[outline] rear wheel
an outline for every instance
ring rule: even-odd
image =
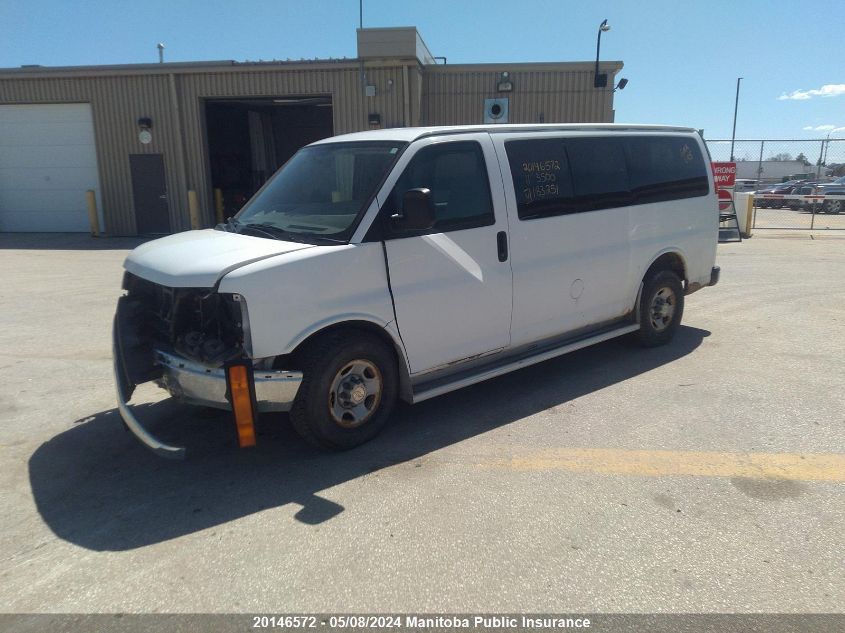
[[[826,213],[831,214],[840,214],[843,210],[843,200],[827,200],[824,204],[824,208]]]
[[[638,338],[641,345],[651,347],[666,344],[672,339],[682,319],[684,304],[683,286],[680,279],[674,272],[667,270],[660,270],[649,275],[644,281],[643,289],[640,302],[640,329],[638,333]]]
[[[368,333],[355,330],[343,330],[324,336],[305,348],[300,355],[303,379],[290,413],[293,428],[309,443],[325,449],[340,450],[352,448],[372,439],[387,423],[397,397],[398,387],[398,371],[394,353],[381,339]]]

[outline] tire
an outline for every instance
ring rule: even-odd
[[[645,347],[653,347],[666,344],[672,339],[682,320],[684,305],[684,293],[681,281],[674,272],[667,270],[659,270],[651,274],[644,279],[639,311],[640,323],[640,329],[637,333],[637,337],[640,344]]]
[[[843,200],[829,200],[824,202],[824,209],[826,213],[831,214],[840,214],[843,210]]]
[[[387,424],[398,395],[398,368],[395,354],[382,340],[371,334],[357,330],[340,330],[324,336],[307,346],[299,356],[303,379],[290,412],[291,423],[297,433],[314,446],[329,450],[347,450],[369,441]]]

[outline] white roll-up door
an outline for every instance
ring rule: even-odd
[[[89,230],[85,191],[92,189],[99,193],[97,162],[91,104],[25,104],[21,105],[0,105],[0,231],[73,232]]]

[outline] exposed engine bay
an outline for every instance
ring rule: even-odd
[[[182,356],[217,368],[230,360],[242,357],[244,353],[244,307],[239,295],[217,293],[211,288],[170,288],[153,283],[126,272],[123,286],[128,292],[128,310],[138,321],[138,334],[159,349],[173,351]]]
[[[125,375],[132,391],[135,385],[160,378],[162,372],[154,357],[155,349],[174,354],[211,367],[220,367],[229,361],[245,357],[245,306],[239,295],[217,293],[211,288],[170,288],[145,280],[130,273],[125,273],[123,287],[128,293],[118,301],[117,323],[120,340],[115,342],[120,346]]]

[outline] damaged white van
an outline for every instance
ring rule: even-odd
[[[302,148],[225,226],[173,235],[144,244],[129,254],[114,327],[115,368],[120,415],[142,442],[163,456],[182,457],[185,449],[161,443],[142,426],[128,404],[136,386],[152,380],[183,402],[232,410],[240,446],[255,444],[254,422],[259,412],[289,411],[293,426],[308,441],[328,449],[348,449],[372,438],[387,424],[397,398],[414,403],[627,333],[649,346],[668,343],[681,322],[685,295],[717,283],[718,209],[706,146],[696,130],[678,127],[592,124],[388,129],[337,136]]]

